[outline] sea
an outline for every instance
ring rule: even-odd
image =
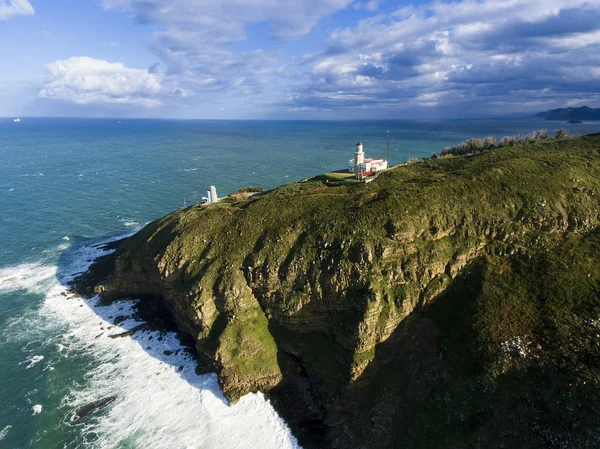
[[[101,244],[132,234],[151,221],[184,206],[201,202],[210,185],[215,185],[220,196],[251,185],[265,189],[329,171],[347,168],[359,140],[363,141],[366,156],[384,158],[389,135],[391,164],[429,156],[470,137],[514,135],[545,127],[550,133],[561,126],[573,135],[600,132],[600,122],[571,125],[532,118],[438,121],[227,121],[21,118],[21,122],[0,118],[0,448],[241,448],[280,449],[301,447],[263,394],[249,394],[232,406],[223,398],[215,374],[196,375],[195,363],[174,335],[146,331],[122,338],[110,338],[140,325],[131,316],[135,300],[124,300],[105,307],[68,293],[68,282],[105,251]]]

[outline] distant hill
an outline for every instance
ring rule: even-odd
[[[538,113],[535,117],[541,117],[547,120],[567,121],[572,120],[600,120],[600,109],[595,109],[585,106],[581,107],[573,108],[560,108]]]

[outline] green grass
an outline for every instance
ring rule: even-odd
[[[311,181],[321,181],[327,184],[336,185],[352,184],[362,182],[357,179],[353,173],[350,173],[346,170],[340,170],[338,171],[326,173],[320,176],[311,179]]]
[[[268,321],[259,307],[255,307],[250,310],[230,320],[220,336],[217,357],[226,371],[224,375],[233,377],[240,383],[254,383],[257,379],[280,378],[281,374],[277,362],[277,347],[273,338],[268,329]],[[224,393],[230,395],[230,391],[226,386]],[[235,396],[240,393],[235,392]]]
[[[529,241],[527,253],[508,257],[483,256],[469,267],[469,275],[460,278],[425,312],[425,317],[434,321],[440,332],[439,347],[455,375],[444,393],[462,416],[483,417],[481,425],[463,434],[461,438],[474,438],[484,424],[498,429],[511,427],[522,439],[520,447],[546,447],[549,438],[561,445],[569,442],[576,447],[593,447],[600,401],[600,366],[599,329],[585,323],[600,317],[600,233],[596,230],[584,234],[552,235],[545,239]],[[523,357],[502,351],[502,343],[518,336],[525,344],[527,355]],[[520,416],[517,420],[513,410],[518,403]],[[535,425],[539,433],[531,432]]]
[[[491,447],[479,443],[515,426],[524,436],[523,448],[540,443],[528,420],[535,421],[540,429],[555,426],[561,438],[581,438],[566,425],[590,429],[596,412],[584,395],[597,398],[600,369],[596,331],[582,320],[600,318],[600,239],[596,230],[600,220],[600,136],[550,140],[496,149],[477,155],[430,159],[392,168],[367,185],[356,181],[338,171],[281,186],[244,201],[186,208],[156,221],[131,239],[121,251],[130,251],[123,272],[123,287],[136,283],[150,265],[179,312],[187,317],[189,332],[218,355],[228,379],[240,379],[277,378],[282,351],[300,358],[309,377],[331,398],[339,396],[365,406],[364,439],[381,437],[371,419],[371,411],[390,415],[379,424],[388,429],[381,447]],[[525,339],[539,357],[525,360],[504,355],[501,344],[518,335]],[[354,387],[351,374],[354,366],[368,365]],[[212,325],[228,317],[218,336],[210,333]],[[582,412],[572,413],[563,408],[577,399]],[[522,403],[523,420],[510,410]],[[506,438],[507,444],[516,446],[518,438]]]

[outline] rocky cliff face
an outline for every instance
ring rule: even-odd
[[[184,208],[151,224],[121,245],[113,258],[114,269],[102,287],[104,297],[151,296],[160,298],[180,329],[194,338],[202,369],[217,371],[224,393],[233,400],[258,389],[269,394],[305,447],[497,447],[501,444],[536,447],[574,441],[593,444],[593,423],[577,422],[578,430],[558,433],[548,423],[562,412],[539,400],[537,387],[523,390],[533,372],[542,379],[569,379],[574,386],[582,377],[561,365],[551,343],[541,341],[549,328],[561,327],[566,316],[571,320],[597,319],[596,272],[583,280],[589,283],[584,296],[556,310],[556,321],[544,316],[548,300],[537,287],[555,277],[551,261],[567,259],[568,250],[590,255],[581,264],[555,268],[567,274],[565,291],[582,287],[572,283],[579,269],[595,267],[596,255],[588,246],[600,221],[600,137],[591,136],[496,150],[482,155],[424,161],[388,171],[372,183],[351,185],[324,183],[319,178],[291,184],[239,202]],[[598,394],[597,344],[584,361],[586,394]],[[529,358],[510,351],[515,346],[524,346]],[[547,270],[525,274],[540,263]],[[572,345],[592,345],[586,337]],[[539,421],[522,423],[524,414]],[[512,376],[528,377],[513,384]],[[506,276],[506,284],[495,285]]]

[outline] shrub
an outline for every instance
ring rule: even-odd
[[[529,143],[538,141],[548,139],[548,132],[544,129],[539,129],[525,136],[518,134],[514,136],[504,136],[498,143],[495,136],[490,136],[483,138],[472,138],[466,141],[460,143],[455,147],[447,147],[442,150],[441,156],[453,155],[474,154],[491,150],[495,148],[513,146],[518,144]]]
[[[238,202],[243,201],[249,198],[250,196],[248,192],[244,192],[240,193],[235,193],[230,196],[232,200],[232,202]]]
[[[565,130],[561,128],[562,129],[557,130],[555,134],[555,138],[559,139],[562,138],[567,137],[567,134]]]
[[[519,140],[518,141],[518,136],[505,136],[498,142],[498,147],[505,147],[514,146],[518,144]]]
[[[496,138],[493,136],[489,136],[484,138],[472,138],[466,141],[459,143],[456,147],[450,148],[443,148],[441,155],[454,154],[458,155],[467,154],[473,154],[478,153],[489,150],[494,148],[496,143]]]
[[[238,190],[235,192],[233,193],[252,193],[261,192],[265,191],[262,188],[258,187],[254,187],[250,186],[250,187],[243,188]]]
[[[489,136],[484,139],[484,145],[485,149],[491,149],[495,147],[497,141],[495,136]]]

